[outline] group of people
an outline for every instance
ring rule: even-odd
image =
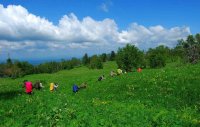
[[[123,72],[121,69],[117,69],[116,73],[115,71],[111,71],[110,74],[111,77],[118,76],[116,75],[121,75]],[[127,72],[125,71],[124,71],[125,74]]]
[[[116,72],[112,70],[110,73],[110,76],[113,77],[119,75],[120,75],[124,72],[120,69],[116,69],[118,70]],[[102,81],[102,80],[106,79],[104,75],[103,75],[99,77],[98,80],[98,81]],[[124,73],[126,73],[125,71]]]
[[[25,88],[25,92],[30,95],[32,94],[33,90],[33,89],[40,90],[43,88],[44,88],[44,87],[41,81],[36,81],[34,85],[31,81],[24,80],[24,83],[23,88]],[[50,83],[50,91],[53,91],[57,89],[58,88],[58,84],[56,83]]]
[[[126,74],[128,72],[121,70],[123,69],[118,69],[115,71],[112,70],[110,73],[110,76],[112,77],[116,77],[115,76],[123,74],[123,73]],[[105,79],[105,76],[103,75],[99,77],[98,80],[99,81],[101,81]],[[137,72],[141,72],[142,70],[143,69],[139,68],[138,67]]]
[[[38,81],[34,84],[33,85],[31,81],[24,80],[24,84],[23,87],[25,87],[25,92],[28,94],[32,94],[32,92],[33,88],[39,90],[43,88],[44,87],[40,81]]]
[[[33,89],[35,89],[39,90],[43,88],[44,88],[44,87],[40,81],[38,81],[34,84],[30,81],[24,80],[24,83],[23,88],[25,88],[25,92],[30,95],[33,93]],[[81,89],[83,89],[87,87],[87,83],[83,82],[85,83],[80,84],[79,86],[75,84],[73,86],[73,92],[75,92],[75,93],[79,91]],[[50,83],[50,88],[49,89],[51,92],[56,91],[59,85],[57,84],[59,83]]]
[[[35,85],[34,83],[33,85],[31,81],[24,80],[24,84],[23,87],[25,87],[25,92],[28,94],[32,94],[32,92],[33,88],[39,90],[45,87],[43,86],[41,81],[36,81]],[[79,91],[81,89],[83,89],[87,87],[87,83],[85,82],[79,85],[79,86],[75,84],[72,87],[72,91],[75,93]],[[111,71],[110,74],[111,77],[118,76],[116,75],[121,75],[122,73],[126,73],[126,71],[123,72],[121,69],[117,69],[116,73],[115,71]],[[58,83],[50,83],[50,90],[51,92],[55,91],[58,87],[59,86]],[[104,75],[103,75],[99,77],[97,81],[101,81],[105,79],[106,79]],[[143,69],[139,68],[138,67],[137,72],[141,72],[142,70]]]

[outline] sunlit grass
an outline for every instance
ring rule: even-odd
[[[185,65],[183,66],[175,63],[168,65],[164,68],[160,69],[143,69],[142,73],[134,72],[128,73],[123,75],[111,78],[109,75],[110,71],[118,69],[115,62],[107,62],[105,65],[103,70],[91,70],[85,67],[76,68],[71,70],[66,70],[51,74],[40,74],[30,75],[17,79],[0,79],[0,126],[8,127],[13,126],[24,126],[28,125],[37,126],[86,126],[84,127],[93,126],[146,126],[196,126],[200,126],[200,64],[194,65]],[[41,80],[45,81],[45,88],[41,91],[34,90],[34,94],[30,96],[25,94],[22,85],[24,79],[32,81]],[[75,94],[72,91],[72,84],[80,84],[83,82],[88,82],[88,87]],[[59,85],[58,91],[53,92],[49,92],[49,83],[58,81]],[[103,74],[107,77],[101,82],[97,82],[97,77]]]

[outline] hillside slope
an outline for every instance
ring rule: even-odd
[[[117,66],[114,62],[109,62],[104,65],[104,70],[90,70],[85,67],[76,68],[68,71],[62,71],[52,74],[45,74],[29,75],[15,80],[9,79],[0,79],[0,126],[6,127],[15,126],[37,126],[75,126],[73,127],[82,126],[88,127],[101,126],[137,126],[141,127],[154,126],[200,126],[200,64],[194,65],[177,66],[177,64],[172,64],[162,69],[144,69],[141,73],[133,72],[114,77],[110,77],[109,74],[111,70],[116,70]],[[37,80],[45,80],[45,88],[41,91],[34,90],[34,94],[30,96],[24,93],[24,89],[21,88],[23,80],[27,79],[34,82]],[[74,83],[79,84],[86,81],[88,85],[87,89],[80,90],[77,94],[72,93],[72,86]],[[57,82],[60,84],[58,90],[54,92],[49,91],[49,82]],[[105,73],[106,79],[100,82],[97,82],[97,77]]]

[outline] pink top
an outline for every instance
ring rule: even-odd
[[[32,83],[30,82],[25,82],[26,92],[27,93],[33,92],[32,91]]]

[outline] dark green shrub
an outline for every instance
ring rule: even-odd
[[[109,59],[110,61],[114,61],[116,57],[116,55],[114,51],[111,51],[110,58]]]
[[[135,66],[135,68],[143,66],[146,66],[143,64],[145,64],[144,60],[144,56],[143,52],[141,52],[138,48],[133,45],[127,44],[126,47],[122,48],[118,48],[120,49],[118,50],[116,60],[118,67],[124,69],[122,70],[131,71]]]
[[[90,62],[89,58],[86,52],[82,59],[82,64],[84,65],[88,65]]]
[[[107,54],[105,53],[104,53],[100,55],[100,58],[102,62],[106,62],[107,58]]]
[[[151,68],[157,68],[164,67],[166,65],[164,57],[160,54],[152,54],[151,56],[150,54],[149,63]]]
[[[146,54],[147,59],[149,63],[148,63],[151,68],[158,68],[163,67],[165,66],[167,61],[171,61],[170,60],[172,57],[170,59],[171,53],[169,48],[162,45],[159,46],[153,49],[151,47]]]
[[[96,55],[95,55],[91,57],[91,59],[89,67],[92,69],[103,69],[103,65],[101,59]]]
[[[179,56],[184,60],[182,61],[188,62],[194,64],[198,62],[200,58],[200,34],[196,34],[195,36],[191,35],[188,36],[186,40],[181,39],[175,48],[174,48],[175,50],[181,52],[178,54],[180,54]]]

